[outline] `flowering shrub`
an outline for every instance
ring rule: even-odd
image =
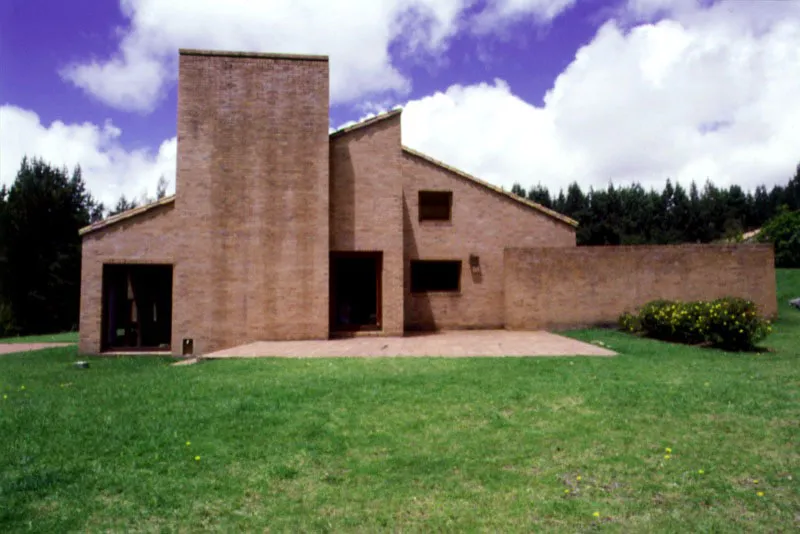
[[[629,332],[641,333],[649,337],[670,341],[691,344],[705,343],[728,350],[745,350],[753,348],[756,342],[764,338],[771,330],[769,322],[760,317],[756,306],[752,301],[730,297],[713,301],[679,302],[660,300],[649,302],[639,310],[638,314],[624,313],[619,317],[619,328]]]

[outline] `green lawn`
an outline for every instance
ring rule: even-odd
[[[800,397],[800,313],[785,306],[789,295],[800,295],[800,271],[779,272],[781,316],[767,343],[775,352],[735,354],[658,343],[611,331],[593,330],[570,333],[577,338],[603,341],[622,354],[617,358],[236,360],[205,362],[195,366],[170,367],[164,358],[93,359],[89,371],[71,369],[75,347],[0,358],[0,531],[64,532],[69,531],[460,531],[655,532],[792,531],[800,525]]]
[[[65,333],[24,336],[11,337],[5,338],[0,338],[0,343],[40,343],[49,342],[72,343],[78,343],[78,332],[65,332]]]

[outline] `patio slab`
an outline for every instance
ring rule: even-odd
[[[247,344],[203,355],[203,359],[266,357],[312,358],[317,357],[519,357],[544,356],[612,356],[616,353],[608,349],[543,331],[480,330],[476,331],[453,331],[395,337],[356,337],[326,340],[300,341],[264,341]]]

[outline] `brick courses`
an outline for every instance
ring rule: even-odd
[[[408,329],[547,328],[613,319],[622,305],[633,305],[646,296],[714,295],[733,287],[773,310],[775,303],[771,248],[576,248],[575,221],[512,195],[401,145],[401,112],[391,112],[329,135],[328,63],[325,57],[181,50],[179,61],[178,106],[178,153],[176,195],[151,206],[139,208],[83,229],[80,331],[80,352],[100,353],[103,263],[167,263],[173,265],[172,352],[180,355],[182,338],[193,338],[195,354],[203,354],[254,341],[329,338],[329,253],[350,251],[382,252],[382,335],[399,335]],[[461,287],[459,293],[410,293],[410,261],[417,259],[461,260]],[[453,198],[451,221],[418,221],[419,190],[451,190]],[[575,302],[598,302],[596,313],[574,312]],[[479,271],[470,268],[470,255],[479,257]]]
[[[509,249],[505,251],[505,294],[506,326],[511,329],[557,329],[599,324],[615,323],[619,315],[655,299],[701,300],[732,296],[752,299],[766,316],[777,314],[777,306],[773,249],[770,245],[677,245],[662,246],[578,247],[566,250],[538,249]]]

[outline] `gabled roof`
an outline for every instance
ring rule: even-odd
[[[548,208],[542,205],[526,199],[502,189],[456,168],[450,166],[429,156],[405,146],[402,147],[403,152],[412,156],[418,158],[443,169],[459,177],[504,196],[527,207],[537,211],[570,226],[574,227],[578,227],[578,222],[573,219]]]
[[[171,195],[163,198],[155,202],[134,208],[120,213],[94,223],[79,230],[79,235],[82,236],[94,232],[123,221],[140,215],[162,206],[173,204],[175,200],[175,195]]]
[[[397,109],[388,112],[382,113],[370,118],[335,131],[329,134],[329,138],[337,137],[340,135],[364,128],[394,117],[398,116],[402,113],[402,109]]]
[[[425,161],[469,181],[546,215],[570,226],[577,227],[578,222],[568,217],[536,203],[518,196],[486,182],[476,177],[403,145],[402,152]],[[82,236],[94,232],[148,212],[159,207],[175,203],[175,194],[152,203],[134,208],[107,218],[80,229],[78,234]],[[371,126],[394,117],[398,116],[402,113],[402,109],[397,109],[370,118],[333,132],[329,134],[329,139],[354,131]]]

